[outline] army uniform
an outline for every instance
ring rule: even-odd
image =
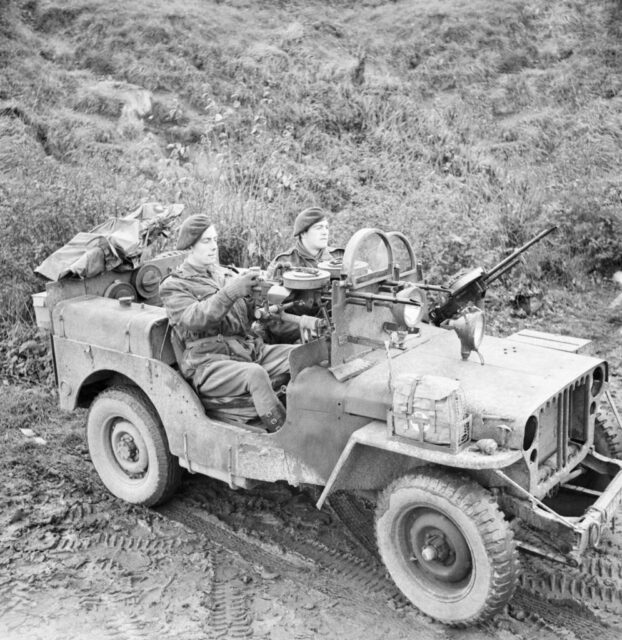
[[[179,359],[181,374],[194,385],[206,409],[217,412],[224,407],[239,407],[239,411],[232,410],[228,414],[243,419],[259,415],[265,423],[280,404],[273,390],[273,384],[285,383],[289,377],[289,353],[294,346],[284,344],[264,345],[261,340],[250,333],[252,310],[250,301],[232,294],[231,283],[238,274],[217,264],[203,271],[186,261],[175,272],[163,280],[160,287],[161,298],[183,352]],[[252,403],[256,412],[252,412]]]
[[[320,262],[342,259],[344,253],[343,249],[329,248],[321,250],[314,255],[308,252],[301,242],[300,238],[297,238],[295,245],[287,251],[276,256],[271,262],[267,270],[267,276],[269,280],[275,277],[278,265],[290,265],[293,267],[308,267],[317,268]]]

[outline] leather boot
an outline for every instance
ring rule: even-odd
[[[279,401],[267,412],[260,416],[262,423],[269,433],[274,432],[281,428],[285,422],[286,416],[286,411],[283,405]]]

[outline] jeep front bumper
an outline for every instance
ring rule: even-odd
[[[578,556],[582,554],[589,547],[597,546],[603,532],[613,520],[622,502],[622,460],[609,459],[596,453],[590,453],[582,463],[587,467],[601,473],[604,466],[606,475],[613,476],[608,486],[575,525],[576,544],[571,553]],[[572,488],[571,484],[566,487]]]
[[[591,451],[580,464],[584,469],[600,476],[608,484],[603,491],[592,490],[569,482],[558,485],[559,493],[565,502],[564,508],[580,515],[560,515],[558,495],[541,501],[521,487],[500,470],[492,470],[509,490],[498,493],[498,501],[504,511],[517,517],[530,527],[546,534],[547,542],[545,546],[554,548],[556,553],[551,554],[549,550],[540,550],[532,545],[523,545],[527,550],[549,556],[561,554],[558,558],[576,564],[587,550],[598,545],[603,533],[612,523],[622,502],[622,460],[608,458]]]

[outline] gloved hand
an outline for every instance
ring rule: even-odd
[[[231,298],[236,299],[249,296],[251,295],[252,288],[258,284],[259,274],[255,271],[250,271],[237,276],[225,285],[223,289]]]

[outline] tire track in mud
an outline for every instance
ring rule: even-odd
[[[408,603],[386,575],[384,567],[378,559],[370,559],[369,555],[364,559],[347,550],[330,547],[311,535],[304,535],[309,529],[303,526],[299,529],[291,525],[285,525],[282,529],[283,534],[277,531],[273,532],[271,540],[278,540],[277,546],[272,546],[259,538],[256,531],[236,531],[216,514],[205,515],[211,512],[213,506],[207,498],[199,492],[191,490],[180,497],[180,502],[193,512],[202,522],[209,518],[213,527],[220,529],[218,538],[231,546],[230,534],[234,531],[237,538],[248,544],[258,547],[258,557],[273,569],[282,569],[283,552],[286,551],[289,564],[293,564],[292,568],[297,572],[301,565],[314,570],[320,569],[357,582],[373,593],[382,593],[395,602],[396,606],[403,607]],[[248,520],[253,520],[252,514],[254,506],[260,513],[270,506],[251,496],[248,503],[250,516]],[[305,516],[294,508],[288,510],[286,505],[285,509],[296,521]],[[233,543],[234,549],[238,545]]]
[[[622,561],[621,532],[609,531],[604,546],[587,551],[577,566],[561,563],[545,557],[523,553],[520,585],[524,590],[544,597],[550,600],[563,602],[570,601],[578,602],[585,606],[598,618],[622,631]],[[517,534],[521,540],[547,548],[546,540],[528,528],[520,527]]]
[[[224,570],[224,560],[218,551],[210,555],[209,575],[211,587],[207,594],[209,602],[208,607],[209,612],[205,631],[207,640],[248,638],[252,636],[252,614],[247,603],[250,595],[244,587],[244,582],[237,580],[231,580]]]
[[[402,630],[406,638],[411,631],[414,620],[418,624],[419,640],[430,640],[438,636],[439,625],[412,607],[388,578],[383,566],[376,562],[364,560],[349,552],[329,547],[318,540],[300,534],[288,527],[278,534],[278,545],[268,543],[253,535],[253,531],[236,531],[224,522],[200,507],[196,495],[180,495],[176,501],[158,508],[158,512],[208,536],[212,542],[256,565],[260,564],[269,570],[286,576],[299,583],[301,579],[301,569],[306,569],[308,578],[313,575],[315,588],[331,596],[334,601],[348,602],[376,617],[380,608],[389,617],[397,630]]]
[[[608,612],[622,615],[622,590],[607,583],[597,576],[567,567],[558,568],[547,565],[547,560],[542,560],[534,569],[530,569],[527,563],[523,561],[523,571],[520,577],[520,583],[523,588],[530,592],[545,596],[563,600],[576,600],[596,609],[603,609]]]
[[[25,615],[35,607],[35,603],[31,596],[31,590],[26,583],[9,579],[0,584],[0,620],[8,620],[10,616]],[[7,631],[12,632],[17,629],[16,624],[7,623],[6,624]]]
[[[131,612],[127,614],[112,613],[112,619],[106,620],[104,630],[105,635],[104,640],[151,640],[153,637],[153,630],[146,625],[144,619],[135,613]],[[114,612],[118,602],[111,598],[102,598],[102,604],[109,610]]]
[[[113,531],[110,527],[109,506],[106,500],[93,504],[79,501],[55,511],[54,528],[45,532],[45,540],[40,536],[41,526],[37,520],[9,543],[13,551],[11,561],[6,566],[7,580],[0,582],[0,637],[15,640],[26,638],[62,638],[68,640],[96,637],[105,640],[149,640],[153,638],[205,638],[203,627],[208,612],[200,596],[184,594],[181,603],[176,593],[190,582],[208,588],[207,577],[200,573],[204,562],[210,563],[210,550],[205,541],[188,535],[177,535],[180,529],[166,531],[151,514],[121,513]],[[66,616],[78,612],[83,622],[71,625]],[[40,570],[29,570],[29,575],[21,575],[21,566],[40,566]],[[187,553],[192,553],[195,566],[188,567]],[[186,623],[184,615],[192,614],[195,621]],[[185,633],[178,633],[180,626]]]
[[[57,544],[50,549],[50,553],[55,553],[83,551],[95,546],[99,545],[118,550],[140,552],[149,555],[167,555],[175,552],[181,547],[182,542],[178,540],[161,540],[137,537],[121,533],[113,533],[104,531],[86,535],[70,533],[66,533],[59,536]]]

